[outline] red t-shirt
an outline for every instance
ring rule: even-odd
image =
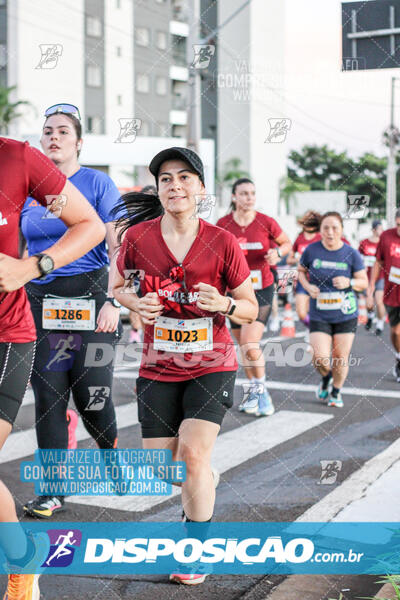
[[[231,213],[223,217],[217,222],[217,226],[227,230],[235,235],[238,239],[239,244],[243,251],[249,267],[251,271],[261,271],[262,283],[262,288],[266,288],[274,282],[274,278],[270,266],[265,259],[265,255],[273,246],[271,243],[282,233],[282,229],[274,219],[257,211],[254,220],[246,227],[242,227],[236,223]]]
[[[304,232],[301,232],[297,237],[293,245],[292,251],[296,254],[297,252],[301,256],[307,246],[312,243],[319,241],[321,238],[320,232],[316,232],[312,238],[311,239],[307,239],[304,234]]]
[[[377,260],[381,262],[385,280],[384,295],[384,303],[389,306],[400,307],[400,237],[397,233],[397,229],[393,228],[385,231],[381,234],[377,249],[376,256]]]
[[[369,281],[371,277],[372,267],[375,261],[376,253],[378,245],[378,242],[372,242],[367,238],[360,242],[358,250],[363,257],[364,261],[367,271]],[[384,276],[382,269],[381,268],[379,275],[379,279],[382,279]]]
[[[65,186],[66,178],[48,158],[38,150],[29,146],[28,142],[24,143],[0,137],[0,252],[18,259],[19,220],[21,211],[27,197],[32,196],[47,207],[46,196],[59,194]],[[15,291],[7,293],[0,293],[0,342],[26,343],[36,340],[36,330],[24,287]]]
[[[237,370],[237,363],[235,349],[223,315],[202,310],[197,307],[196,302],[200,293],[192,287],[201,282],[214,286],[223,295],[227,289],[235,289],[246,280],[250,273],[242,252],[234,236],[201,219],[199,232],[182,263],[187,294],[185,299],[182,290],[182,270],[178,266],[178,262],[167,246],[161,232],[161,217],[131,227],[127,232],[118,256],[117,265],[120,273],[126,279],[128,274],[123,271],[135,270],[140,271],[140,288],[143,295],[149,292],[157,292],[161,301],[164,305],[163,317],[175,319],[177,329],[186,320],[204,318],[212,318],[212,349],[184,353],[154,349],[155,326],[146,325],[144,333],[144,347],[139,375],[146,378],[164,381],[183,381],[213,372]],[[178,281],[173,276],[179,272]]]

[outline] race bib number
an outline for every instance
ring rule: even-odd
[[[47,329],[90,330],[95,329],[95,300],[91,300],[70,298],[43,298],[42,321],[42,328]]]
[[[400,268],[399,268],[392,266],[389,273],[389,278],[388,278],[390,282],[400,285]]]
[[[376,257],[374,256],[364,255],[363,257],[365,268],[373,267],[373,266],[376,261]]]
[[[254,290],[258,290],[262,289],[262,274],[261,270],[252,270],[251,273],[251,279],[252,285]]]
[[[157,317],[154,327],[154,348],[162,351],[182,353],[190,353],[204,351],[209,351],[213,349],[213,322],[212,318],[204,318],[183,320],[163,317]]]
[[[340,292],[328,292],[324,293],[320,293],[318,297],[317,296],[317,301],[316,305],[318,310],[341,310],[342,306],[343,298],[343,294]]]

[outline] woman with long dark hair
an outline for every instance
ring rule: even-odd
[[[234,347],[225,324],[225,317],[240,324],[253,321],[257,312],[257,305],[251,283],[249,269],[234,236],[200,219],[196,211],[199,200],[205,193],[203,164],[197,154],[185,148],[176,147],[163,150],[152,159],[149,168],[156,180],[158,196],[131,193],[124,196],[123,210],[128,207],[128,215],[121,217],[118,223],[122,234],[126,231],[118,258],[119,270],[113,294],[123,305],[139,314],[145,326],[144,347],[137,385],[137,397],[144,449],[171,449],[175,460],[186,461],[187,479],[182,485],[182,501],[186,522],[209,522],[213,514],[215,499],[214,485],[210,461],[213,447],[226,411],[232,406],[237,365]],[[191,585],[202,583],[206,575],[196,572],[172,574],[170,580]],[[228,287],[233,297],[225,296]]]
[[[237,179],[232,188],[232,195],[231,212],[217,222],[218,226],[230,232],[236,236],[251,271],[252,283],[258,303],[258,313],[255,321],[250,324],[239,324],[231,323],[232,333],[240,346],[246,375],[249,380],[249,392],[239,406],[239,410],[257,416],[268,416],[273,414],[275,409],[266,385],[265,362],[260,346],[261,339],[270,315],[275,288],[274,275],[271,268],[279,262],[283,256],[287,255],[291,248],[289,238],[274,219],[256,210],[256,192],[254,183],[248,178]]]

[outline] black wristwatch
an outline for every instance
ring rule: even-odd
[[[53,260],[50,256],[43,253],[39,253],[35,255],[34,255],[38,260],[38,267],[41,273],[41,276],[37,279],[43,279],[48,275],[54,270],[54,262]]]
[[[113,297],[107,297],[105,301],[111,303],[113,307],[117,308],[121,308],[121,304]]]

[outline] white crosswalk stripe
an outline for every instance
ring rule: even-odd
[[[270,417],[256,420],[248,424],[234,429],[219,436],[216,441],[212,463],[217,468],[221,474],[274,447],[307,431],[322,424],[333,417],[329,414],[289,411],[282,410]],[[68,498],[68,502],[119,510],[134,511],[145,511],[163,502],[169,498],[179,495],[181,490],[177,487],[173,487],[172,496],[130,496],[122,497],[108,496],[74,497]]]
[[[28,456],[32,455],[37,448],[36,436],[34,428],[14,433],[8,437],[4,446],[0,453],[0,464]],[[118,430],[138,424],[136,403],[133,402],[116,407],[116,414]],[[91,437],[82,424],[81,419],[76,430],[76,437],[78,441],[88,439]]]

